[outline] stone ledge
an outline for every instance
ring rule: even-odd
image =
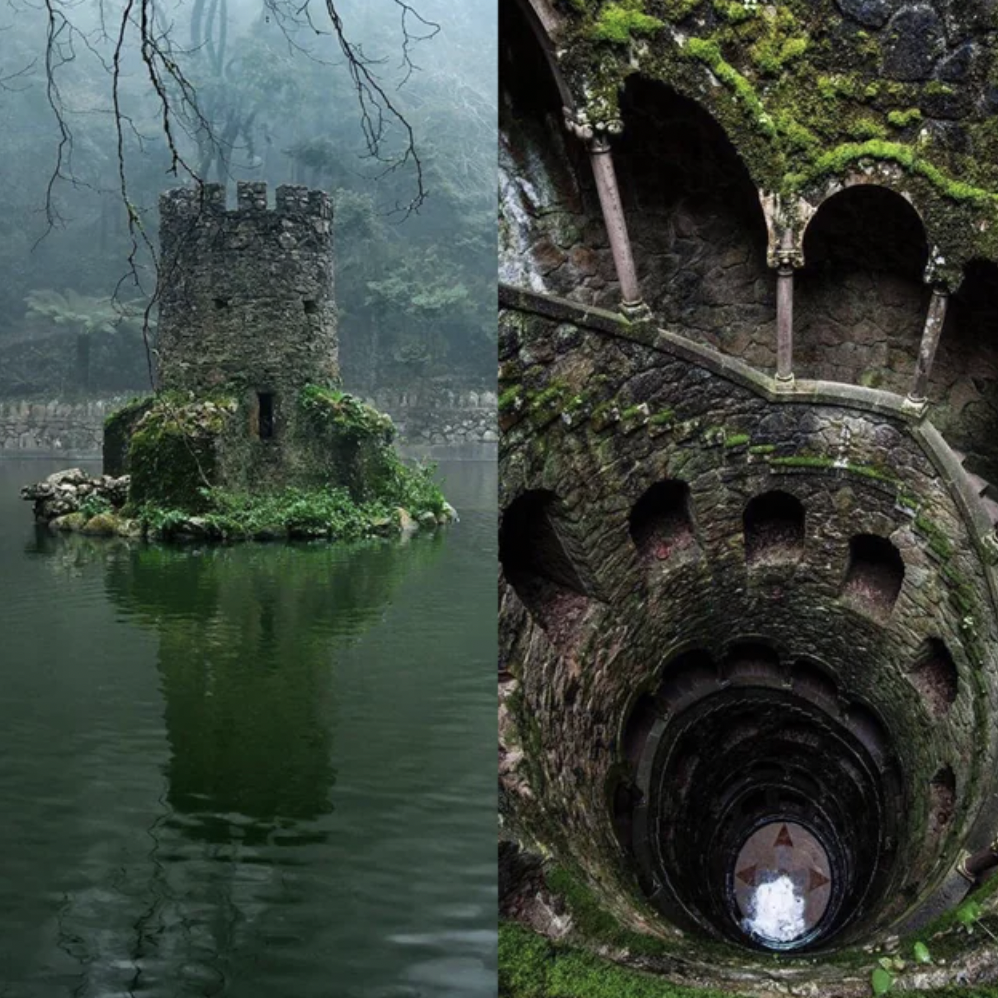
[[[560,322],[570,322],[614,337],[643,345],[697,365],[774,403],[784,404],[805,403],[847,407],[895,418],[907,425],[910,433],[947,484],[970,529],[976,551],[985,567],[994,606],[998,608],[998,541],[995,535],[995,527],[975,492],[968,475],[943,437],[927,417],[925,406],[914,406],[905,397],[881,390],[834,382],[797,380],[791,385],[778,383],[776,378],[759,372],[744,362],[671,331],[633,324],[621,315],[561,298],[499,284],[499,306],[535,314]]]

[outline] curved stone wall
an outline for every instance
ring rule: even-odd
[[[657,744],[681,744],[687,709],[737,712],[746,695],[759,702],[747,715],[765,727],[765,717],[785,714],[802,718],[796,735],[775,734],[762,752],[741,752],[748,770],[778,762],[789,742],[813,747],[819,733],[842,744],[787,800],[797,810],[837,799],[838,819],[825,807],[829,841],[844,855],[842,871],[848,914],[812,945],[839,946],[881,935],[932,907],[934,894],[964,849],[990,842],[996,742],[995,624],[987,515],[976,504],[959,464],[930,424],[913,419],[890,394],[801,381],[796,391],[779,395],[773,381],[710,349],[607,314],[508,289],[500,317],[502,773],[509,827],[525,842],[539,842],[598,892],[601,903],[640,930],[668,936],[678,927],[732,938],[720,914],[724,899],[689,885],[660,844],[673,839],[672,858],[697,855],[712,790],[723,791],[717,759],[738,765],[737,723],[707,726],[709,750],[682,778],[658,784],[648,776],[673,764],[647,748],[654,731]],[[708,799],[707,811],[686,821],[681,800],[661,789],[694,780]],[[707,665],[676,680],[676,663],[700,654]],[[746,825],[743,821],[721,847],[721,868]],[[649,859],[647,827],[657,827]]]

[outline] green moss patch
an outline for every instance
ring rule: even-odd
[[[502,922],[499,927],[499,993],[502,998],[737,998],[733,993],[677,986],[658,978],[619,966],[579,950],[557,946],[519,926]]]
[[[835,176],[843,174],[851,166],[865,160],[869,160],[894,163],[909,172],[922,176],[938,191],[953,200],[994,205],[998,204],[998,195],[947,176],[929,161],[919,155],[909,146],[880,139],[872,139],[862,143],[844,143],[820,156],[809,171],[789,178],[792,186],[801,187],[823,176],[830,175]]]
[[[773,119],[766,110],[749,80],[724,59],[719,44],[712,39],[690,38],[684,50],[686,54],[707,66],[718,80],[729,89],[762,134],[771,139],[777,134]]]
[[[301,391],[300,404],[308,420],[320,429],[332,430],[340,439],[359,443],[390,444],[395,437],[395,429],[391,418],[355,396],[340,390],[310,384]]]
[[[589,30],[589,35],[593,40],[625,45],[629,43],[633,35],[652,35],[664,26],[664,22],[643,12],[643,0],[621,0],[621,2],[611,2],[604,6]],[[677,6],[677,0],[673,0],[673,6]]]
[[[205,488],[214,486],[217,467],[219,438],[236,410],[236,400],[228,398],[210,401],[188,401],[164,395],[140,419],[132,435],[128,451],[128,460],[131,476],[129,504],[134,507],[147,506],[182,509],[191,514],[206,510]]]

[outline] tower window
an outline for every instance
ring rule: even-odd
[[[274,434],[274,393],[258,393],[258,434],[260,439],[271,439]]]
[[[303,304],[304,306],[304,312],[307,314],[313,314],[318,312],[318,304],[316,300],[304,300]]]
[[[216,310],[223,310],[228,308],[230,304],[230,299],[218,297],[213,299],[214,306]]]

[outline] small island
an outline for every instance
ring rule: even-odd
[[[101,477],[91,477],[74,467],[21,490],[22,497],[32,502],[36,521],[54,530],[154,540],[332,539],[401,535],[442,525],[457,517],[426,468],[407,466],[395,451],[392,419],[341,388],[339,372],[336,305],[333,290],[332,205],[327,193],[293,185],[277,187],[275,205],[270,208],[265,183],[239,182],[236,209],[227,209],[225,185],[207,184],[168,191],[160,199],[159,321],[156,349],[158,384],[155,394],[133,400],[106,419]]]

